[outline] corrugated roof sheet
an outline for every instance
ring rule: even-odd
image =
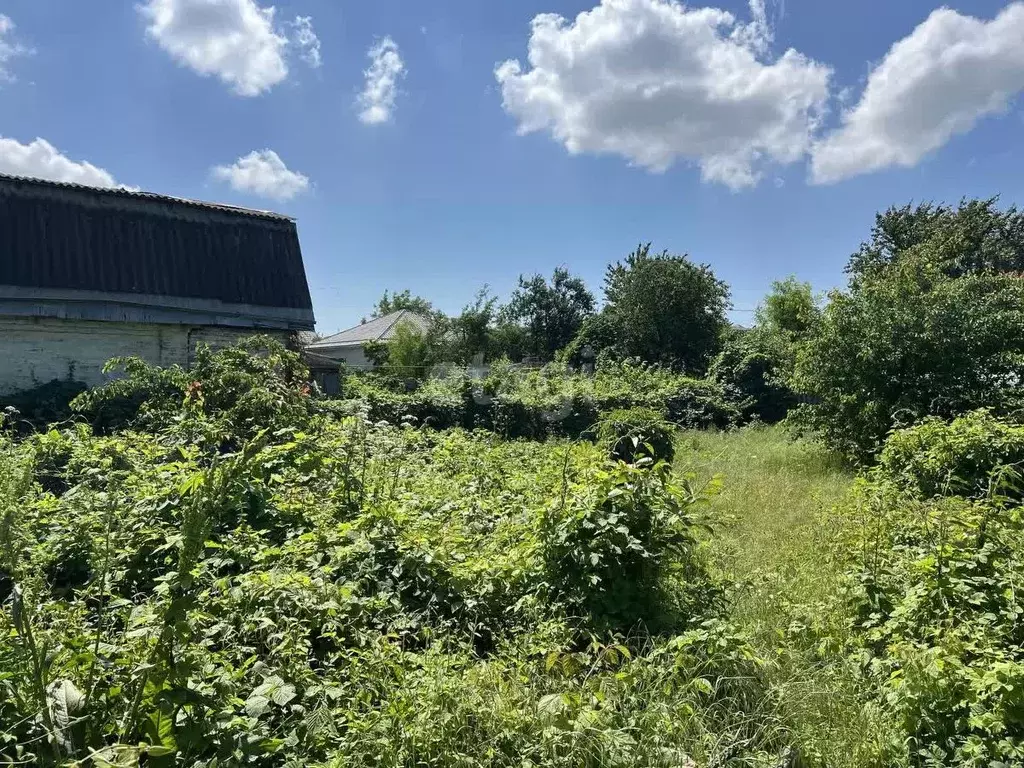
[[[236,304],[311,310],[312,306],[295,223],[286,216],[224,205],[198,202],[123,189],[104,189],[0,175],[0,285],[41,289],[94,291],[215,300]]]
[[[396,329],[403,322],[409,322],[416,326],[422,333],[429,329],[429,319],[406,309],[403,309],[366,322],[335,334],[321,339],[312,344],[307,348],[313,351],[345,346],[357,346],[372,341],[385,341],[393,337]]]

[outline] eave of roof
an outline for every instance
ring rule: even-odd
[[[95,193],[106,196],[170,203],[206,210],[220,211],[263,218],[276,219],[295,222],[293,217],[273,211],[237,206],[231,204],[203,201],[199,200],[143,191],[135,188],[125,187],[97,187],[69,182],[62,182],[33,177],[20,176],[0,173],[0,180],[26,183],[46,187]]]

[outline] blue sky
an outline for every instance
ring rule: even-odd
[[[355,2],[316,0],[268,0],[158,0],[88,3],[65,0],[5,0],[0,8],[0,170],[98,184],[118,183],[167,194],[277,210],[297,219],[320,332],[331,332],[360,321],[383,290],[409,288],[454,313],[485,283],[504,298],[520,275],[566,265],[599,291],[605,267],[643,241],[709,263],[730,286],[741,323],[774,279],[794,273],[822,290],[842,284],[845,258],[868,233],[875,211],[896,203],[1001,194],[1006,204],[1021,200],[1024,187],[1023,121],[1017,95],[1024,89],[1024,5],[986,0],[955,0],[944,12],[920,0],[728,2],[683,6],[666,0]]]

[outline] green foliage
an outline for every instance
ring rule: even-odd
[[[30,389],[0,397],[0,412],[12,408],[15,412],[9,420],[19,426],[25,426],[29,428],[42,428],[52,423],[66,420],[74,416],[70,406],[71,401],[86,389],[85,385],[77,381],[53,379],[49,382]]]
[[[636,407],[615,410],[601,416],[597,429],[599,441],[608,447],[611,458],[633,464],[644,458],[656,461],[671,461],[674,454],[675,428],[665,420],[662,414],[651,408]]]
[[[389,361],[390,355],[389,347],[386,341],[372,340],[363,343],[363,352],[368,361],[375,367],[379,369],[384,369],[387,365]]]
[[[428,316],[434,315],[435,311],[431,302],[419,296],[413,295],[410,290],[406,289],[400,292],[393,292],[385,291],[381,298],[373,308],[373,317],[381,317],[405,309],[419,315]]]
[[[604,362],[592,376],[568,371],[564,365],[552,364],[540,369],[525,369],[495,363],[488,378],[477,382],[462,375],[431,379],[412,393],[385,387],[377,376],[354,376],[347,379],[345,389],[349,396],[365,404],[371,420],[399,424],[407,420],[441,429],[458,426],[493,430],[507,438],[544,439],[551,436],[576,438],[593,435],[600,415],[620,408],[645,407],[664,413],[668,422],[686,428],[727,428],[737,421],[738,412],[717,383],[689,378],[658,367],[628,362]]]
[[[0,761],[41,765],[275,765],[610,766],[707,764],[737,759],[768,765],[787,759],[788,743],[757,683],[759,661],[723,620],[723,588],[709,572],[698,536],[704,496],[666,464],[610,462],[604,449],[589,443],[504,441],[490,432],[433,431],[378,425],[338,408],[315,407],[291,379],[294,360],[272,344],[253,342],[237,349],[202,353],[193,370],[164,372],[132,364],[120,387],[83,400],[97,409],[119,397],[139,403],[130,430],[98,434],[85,423],[18,442],[0,431],[0,725]],[[673,381],[664,371],[638,369],[649,383]],[[626,385],[603,379],[603,395]],[[182,380],[185,392],[159,390]]]
[[[490,295],[488,287],[484,286],[475,296],[473,302],[465,306],[459,316],[451,319],[447,333],[449,351],[447,356],[451,361],[469,363],[476,355],[481,355],[488,360],[506,353],[501,344],[494,343],[493,334],[497,311],[497,298]]]
[[[721,336],[727,325],[725,313],[729,306],[729,290],[725,283],[716,279],[709,265],[696,265],[685,256],[671,256],[667,252],[652,255],[649,244],[640,246],[623,261],[609,265],[605,279],[606,312],[615,331],[616,345],[620,354],[649,362],[674,366],[693,374],[703,374],[718,348]]]
[[[617,346],[616,324],[611,314],[605,311],[601,311],[585,320],[574,338],[559,354],[559,359],[573,366],[579,366],[585,362],[585,352],[591,352],[596,356],[603,353],[604,358],[615,358],[621,356]]]
[[[994,198],[985,200],[963,200],[957,208],[929,203],[893,207],[877,215],[870,239],[852,256],[847,270],[855,281],[877,276],[915,250],[924,249],[943,274],[954,278],[968,274],[999,273],[1019,274],[1024,271],[1024,215],[1014,205],[1002,212],[996,207],[998,200]]]
[[[108,364],[107,371],[119,371],[122,376],[100,387],[83,393],[72,402],[72,408],[88,420],[98,431],[109,432],[131,426],[156,430],[173,428],[196,439],[225,440],[230,443],[239,439],[247,439],[264,430],[275,431],[304,424],[315,410],[308,384],[308,373],[299,356],[271,338],[258,336],[242,341],[237,345],[214,351],[202,344],[196,352],[196,359],[187,371],[177,367],[159,368],[137,358],[115,359]]]
[[[800,283],[794,276],[782,281],[775,281],[770,292],[756,311],[757,326],[749,330],[734,330],[725,336],[720,353],[713,359],[708,376],[723,386],[737,404],[746,419],[755,419],[768,423],[781,422],[797,404],[798,398],[793,390],[793,379],[797,356],[803,345],[817,333],[821,320],[821,311],[809,283]]]
[[[1019,383],[1024,372],[1024,285],[1017,277],[989,274],[969,274],[958,278],[947,277],[924,251],[902,256],[880,276],[856,281],[848,293],[833,293],[818,333],[802,348],[797,366],[796,387],[817,401],[803,409],[804,423],[819,432],[828,445],[860,461],[872,459],[890,430],[931,415],[948,418],[982,406],[1011,411],[1019,404]]]
[[[1021,697],[1024,604],[1018,588],[1024,575],[1024,530],[1020,508],[998,495],[972,500],[954,496],[929,500],[881,477],[863,483],[846,514],[847,538],[843,547],[850,560],[849,602],[854,631],[850,652],[861,665],[865,679],[897,719],[906,736],[912,766],[970,766],[1017,765],[1024,759],[1024,702]]]
[[[426,374],[427,369],[434,361],[434,357],[427,335],[410,322],[400,322],[395,328],[392,336],[387,343],[388,354],[385,368],[393,368],[400,375],[410,378],[423,378]]]
[[[887,440],[879,460],[879,472],[887,480],[924,498],[949,495],[969,497],[983,497],[995,494],[1020,498],[1021,492],[1017,479],[1024,461],[1024,428],[998,419],[985,409],[967,414],[948,423],[938,418],[929,418],[910,428],[896,432]]]
[[[501,322],[500,318],[490,329],[488,337],[488,351],[487,359],[492,361],[506,359],[515,362],[521,362],[529,354],[530,344],[529,331],[525,328],[517,324],[508,322]]]
[[[742,413],[744,420],[756,419],[769,424],[781,421],[797,403],[797,398],[789,384],[794,364],[795,352],[794,343],[781,334],[759,328],[752,330],[733,334],[723,342],[721,352],[714,358],[709,371],[709,378],[720,384]]]
[[[760,330],[773,334],[780,335],[790,341],[805,340],[814,334],[821,319],[821,310],[810,283],[798,281],[793,275],[784,280],[772,282],[772,289],[758,308],[756,314],[757,324]]]
[[[656,464],[653,469],[621,462],[588,478],[587,486],[570,487],[564,499],[552,505],[541,526],[541,552],[548,580],[573,614],[585,613],[590,623],[603,628],[626,631],[643,622],[649,627],[685,625],[718,597],[709,587],[694,532],[696,521],[690,510],[695,499],[688,485],[675,485],[669,464]],[[661,592],[665,582],[665,569],[672,567],[687,578],[670,581],[674,590],[669,594]]]
[[[565,267],[557,267],[549,281],[539,274],[528,278],[520,276],[518,285],[501,314],[505,321],[521,325],[527,332],[529,353],[544,361],[552,361],[557,352],[571,341],[586,318],[594,313],[595,299],[582,280],[573,276]]]

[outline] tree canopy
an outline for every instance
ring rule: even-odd
[[[424,298],[413,294],[408,288],[400,292],[392,293],[386,290],[373,309],[373,317],[381,317],[400,310],[406,309],[421,315],[429,316],[436,313],[431,302]]]
[[[507,305],[503,308],[502,319],[522,326],[527,332],[527,346],[530,353],[544,360],[552,360],[557,352],[572,340],[585,320],[594,313],[595,299],[582,279],[573,275],[565,267],[557,267],[549,281],[537,273],[530,277],[520,276],[518,286]]]
[[[980,200],[962,200],[957,208],[929,203],[892,207],[877,216],[870,237],[850,259],[847,269],[854,281],[875,275],[918,247],[933,261],[944,274],[953,277],[982,272],[1005,273],[1024,273],[1024,213],[1013,206],[1001,211],[997,208],[998,198]]]
[[[767,332],[778,333],[791,340],[804,340],[813,333],[821,317],[821,310],[810,283],[798,281],[794,275],[783,280],[773,282],[771,290],[757,310],[755,315],[758,328]]]
[[[799,388],[817,401],[804,409],[803,420],[820,434],[827,444],[858,460],[870,460],[892,428],[933,415],[948,418],[978,407],[1015,408],[1020,400],[1019,389],[1024,373],[1024,282],[1013,276],[983,272],[951,277],[927,242],[900,252],[885,269],[854,281],[849,292],[833,292],[817,333],[804,347],[798,359],[796,380]]]
[[[622,355],[681,368],[688,372],[703,373],[719,347],[722,334],[727,325],[726,313],[730,305],[728,285],[716,278],[709,265],[692,263],[686,255],[651,254],[649,243],[640,246],[623,260],[608,266],[604,283],[606,302],[605,312],[616,336],[616,346]]]

